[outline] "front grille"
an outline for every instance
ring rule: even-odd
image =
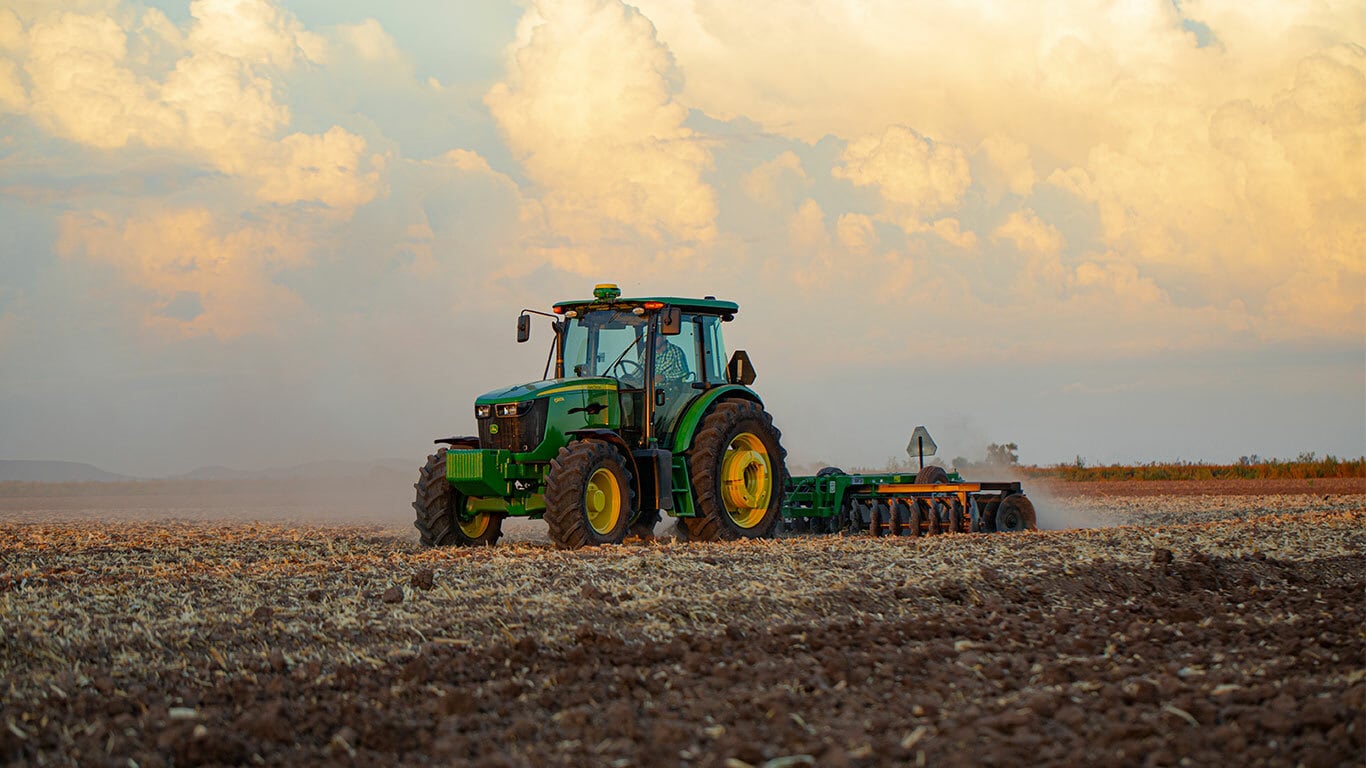
[[[478,420],[481,447],[506,450],[517,452],[528,452],[534,450],[543,440],[546,426],[548,407],[548,399],[535,399],[526,411],[519,416],[509,417],[492,416]],[[496,424],[497,431],[492,430]]]
[[[455,479],[478,479],[483,477],[482,466],[482,452],[478,450],[451,450],[447,452],[448,462],[448,477]]]

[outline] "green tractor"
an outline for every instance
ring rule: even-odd
[[[680,519],[689,539],[704,541],[773,536],[780,520],[787,475],[779,431],[752,388],[754,370],[745,351],[736,351],[726,364],[721,324],[733,319],[739,305],[728,301],[666,297],[622,298],[616,285],[597,285],[591,299],[559,302],[552,315],[525,309],[517,319],[518,343],[529,341],[533,314],[551,318],[554,335],[543,380],[492,391],[477,398],[474,409],[479,435],[435,440],[445,446],[429,457],[416,486],[416,525],[426,546],[490,546],[500,538],[505,517],[544,518],[555,545],[566,548],[619,543],[629,534],[648,535],[665,513]]]

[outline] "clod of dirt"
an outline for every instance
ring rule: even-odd
[[[580,593],[584,599],[605,602],[611,604],[617,604],[618,600],[615,596],[604,591],[592,582],[583,586]]]
[[[428,569],[422,569],[415,572],[410,579],[410,585],[415,588],[426,590],[432,589],[434,585],[434,574],[432,570]]]
[[[1163,565],[1170,564],[1173,560],[1173,553],[1168,549],[1162,548],[1158,548],[1153,551],[1152,561],[1154,564]]]
[[[392,604],[397,603],[401,603],[404,599],[404,594],[400,586],[392,586],[385,591],[381,597],[383,602]]]
[[[323,598],[323,592],[319,589],[312,589],[306,595],[306,599],[315,603],[320,602]]]
[[[266,605],[261,605],[256,608],[251,615],[253,620],[259,622],[268,622],[272,620],[274,616],[274,609]]]

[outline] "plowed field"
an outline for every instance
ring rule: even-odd
[[[539,522],[516,527],[514,543],[487,550],[423,550],[397,517],[375,526],[287,522],[324,511],[242,497],[229,504],[4,499],[0,519],[0,763],[157,766],[217,764],[742,765],[1160,765],[1193,764],[1330,766],[1362,763],[1366,721],[1366,497],[1360,493],[1173,495],[1067,494],[1034,495],[1046,526],[1091,526],[1020,534],[943,536],[930,539],[788,538],[758,543],[688,544],[668,539],[570,553],[548,548]]]

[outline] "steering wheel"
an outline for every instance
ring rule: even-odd
[[[624,379],[643,379],[643,372],[639,363],[633,360],[623,357],[613,365],[611,371],[615,372],[619,371],[615,378]]]

